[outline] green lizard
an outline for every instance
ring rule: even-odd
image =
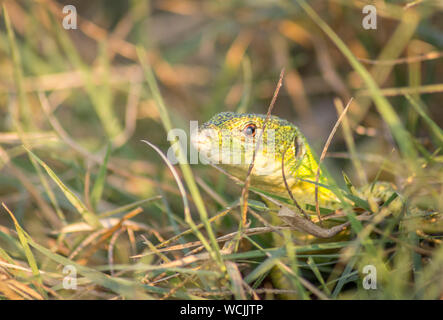
[[[239,183],[244,183],[247,177],[250,179],[249,189],[262,197],[267,206],[266,212],[270,214],[270,225],[284,224],[291,229],[292,233],[272,232],[273,243],[277,246],[286,246],[288,238],[299,244],[310,244],[333,241],[347,241],[352,234],[348,227],[352,219],[367,220],[374,226],[386,222],[386,224],[404,222],[399,228],[414,227],[410,230],[434,230],[438,229],[436,220],[441,221],[441,216],[429,215],[435,210],[425,207],[407,206],[404,198],[396,192],[396,188],[388,182],[376,181],[359,188],[354,188],[345,175],[346,189],[339,189],[323,167],[318,173],[319,164],[307,140],[297,127],[287,121],[277,117],[257,114],[243,114],[231,112],[222,112],[213,117],[192,134],[191,141],[200,154],[200,159],[221,169]],[[294,290],[297,286],[291,277],[275,265],[270,272],[270,279],[277,289]],[[301,298],[301,293],[293,294],[280,294],[281,298],[288,299]],[[401,220],[402,215],[408,216],[408,220]],[[369,225],[364,231],[373,230]],[[305,254],[317,254],[315,250]]]
[[[221,112],[202,125],[191,137],[191,141],[199,152],[201,159],[222,169],[239,183],[245,182],[248,175],[250,182],[250,190],[259,194],[267,205],[271,225],[285,224],[292,230],[290,237],[294,242],[308,244],[333,241],[347,241],[351,235],[351,231],[347,228],[354,217],[360,220],[368,220],[375,225],[384,222],[388,223],[400,221],[401,215],[416,216],[407,222],[408,226],[414,225],[413,230],[420,229],[426,232],[427,228],[433,233],[433,220],[441,221],[441,216],[428,219],[433,209],[421,210],[426,207],[407,206],[404,198],[396,192],[395,187],[387,182],[377,181],[355,189],[349,180],[344,176],[348,188],[339,189],[323,167],[317,177],[319,165],[307,140],[297,127],[287,121],[277,117],[257,114],[243,114],[231,112]],[[270,278],[276,288],[287,289],[294,289],[294,284],[289,276],[275,266],[270,273]],[[278,246],[286,246],[288,233],[272,232],[273,243]],[[299,298],[299,295],[281,294],[282,298]],[[322,222],[318,217],[316,205],[317,200]],[[372,230],[370,227],[362,230]]]
[[[306,139],[297,127],[285,120],[272,115],[266,122],[266,115],[254,114],[243,114],[231,112],[223,112],[216,115],[201,126],[191,139],[194,145],[204,160],[221,167],[240,180],[244,181],[253,158],[254,164],[251,174],[251,187],[259,189],[269,195],[288,200],[280,203],[269,197],[265,199],[268,204],[272,201],[280,208],[279,216],[295,229],[312,235],[318,238],[331,238],[347,227],[348,223],[344,223],[330,228],[322,228],[306,217],[316,218],[316,202],[315,189],[318,164]],[[353,191],[354,195],[365,200],[370,204],[390,201],[389,205],[397,211],[401,208],[401,202],[392,186],[386,182],[378,182]],[[331,184],[326,174],[321,171],[318,178],[317,199],[319,207],[324,211],[334,211],[342,207],[342,203],[330,188]]]

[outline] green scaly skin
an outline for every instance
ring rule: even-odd
[[[294,197],[303,209],[311,212],[315,205],[315,184],[318,164],[306,139],[297,127],[285,120],[272,115],[267,122],[254,161],[254,166],[251,176],[251,186],[283,198],[289,199],[289,195],[282,176],[282,160],[284,156],[284,168],[286,181]],[[221,112],[199,127],[198,134],[192,137],[192,142],[202,156],[210,162],[218,165],[244,182],[267,115],[257,114],[242,114],[231,112]],[[391,196],[394,189],[389,183],[379,182],[373,185],[366,186],[354,191],[360,196],[367,198],[373,197],[378,200],[384,201]],[[326,209],[335,210],[342,207],[337,197],[330,189],[319,186],[318,191],[319,206]],[[326,187],[331,185],[326,175],[321,170],[318,183]],[[253,137],[246,135],[245,128],[250,125],[254,125],[257,129]],[[242,161],[233,164],[233,154]],[[272,142],[271,130],[273,130],[274,144]],[[227,149],[231,151],[230,155]]]
[[[193,135],[192,142],[204,159],[223,168],[228,172],[243,181],[245,180],[259,137],[263,138],[259,144],[260,148],[256,154],[254,161],[254,166],[251,176],[251,186],[264,191],[270,194],[289,199],[289,194],[284,182],[282,174],[282,158],[284,165],[286,181],[294,197],[301,207],[309,214],[315,217],[315,184],[318,164],[306,139],[297,127],[285,120],[272,115],[268,120],[263,131],[266,115],[256,114],[243,114],[231,112],[221,112],[199,127],[198,134]],[[384,202],[391,196],[395,189],[387,182],[378,182],[354,191],[360,198],[367,199],[369,203]],[[319,207],[331,210],[339,209],[341,205],[336,195],[325,186],[331,185],[327,176],[321,172],[319,178],[319,184],[326,187],[318,186],[318,197]],[[270,274],[277,287],[286,288],[288,282],[280,273],[275,270]],[[314,237],[305,234],[304,240],[319,241]],[[395,202],[396,210],[401,209],[401,201],[397,198]],[[281,245],[284,240],[274,234],[274,240]],[[281,223],[277,217],[273,216],[272,223]],[[274,205],[265,200],[271,209],[276,209]],[[233,163],[233,156],[237,156],[237,162]],[[253,131],[246,129],[251,126],[256,129]],[[290,208],[299,213],[295,207]]]

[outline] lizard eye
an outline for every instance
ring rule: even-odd
[[[252,123],[247,125],[246,125],[244,129],[243,128],[243,133],[247,136],[249,136],[254,137],[256,133],[256,125]]]

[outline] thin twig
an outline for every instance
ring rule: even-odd
[[[288,185],[285,174],[284,159],[287,150],[286,148],[283,152],[282,157],[282,175],[285,186],[288,193],[290,197],[299,211],[309,220],[311,220],[309,216],[301,207],[294,197],[292,192]]]
[[[242,191],[243,206],[242,215],[242,225],[246,224],[247,211],[248,189],[249,189],[251,173],[254,167],[255,159],[257,151],[258,152],[263,134],[265,130],[268,121],[270,117],[276,101],[280,88],[281,88],[285,69],[283,68],[280,73],[279,81],[278,81],[273,97],[269,106],[265,120],[263,124],[263,127],[259,135],[258,140],[256,144],[251,163],[247,172],[245,183],[244,187]]]
[[[137,106],[139,105],[139,101],[141,96],[142,87],[140,83],[136,83],[132,82],[129,90],[128,95],[127,102],[125,110],[126,110],[125,117],[125,128],[123,132],[114,139],[113,143],[113,147],[117,148],[125,144],[135,131],[137,118]]]
[[[123,231],[124,233],[125,229],[123,228],[121,228],[114,232],[110,240],[108,248],[108,262],[110,270],[111,275],[114,276],[114,269],[113,265],[114,265],[113,255],[113,251],[115,244],[115,243]]]
[[[443,52],[438,52],[434,51],[421,55],[415,56],[396,59],[390,60],[375,60],[360,58],[358,58],[358,60],[364,63],[375,65],[393,65],[405,63],[410,63],[430,60],[437,59],[443,57]]]
[[[352,96],[347,105],[335,124],[326,142],[319,160],[315,183],[315,203],[316,211],[319,221],[320,225],[322,225],[322,218],[321,218],[319,205],[318,198],[318,186],[319,178],[320,174],[321,164],[326,155],[326,153],[328,149],[334,135],[337,129],[345,115],[353,100]]]
[[[185,235],[192,233],[193,231],[192,229],[188,229],[156,245],[156,248],[161,248],[173,242],[174,242]],[[238,206],[238,204],[227,208],[208,220],[211,223],[216,220],[224,216]],[[201,223],[195,227],[198,229],[203,228],[205,224]]]
[[[160,248],[155,251],[156,252],[152,251],[137,255],[136,255],[130,257],[134,259],[149,255],[156,253],[174,251],[201,246],[201,241],[195,241],[191,242],[188,242],[184,244],[176,245],[164,248]],[[272,232],[276,230],[286,230],[292,228],[289,226],[267,226],[265,227],[257,227],[243,230],[243,233],[247,235],[254,235]],[[235,238],[240,232],[236,231],[231,233],[224,235],[216,239],[218,243],[221,242],[231,240]]]

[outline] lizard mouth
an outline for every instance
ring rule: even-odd
[[[212,146],[214,144],[214,137],[216,137],[213,132],[216,130],[212,129],[208,129],[210,128],[206,129],[198,130],[192,133],[191,138],[191,142],[196,148],[199,151],[209,150]]]
[[[195,131],[191,135],[191,142],[192,144],[203,158],[206,161],[216,164],[220,162],[220,157],[218,147],[219,146],[218,141],[218,135],[216,130],[211,128],[204,128]]]
[[[191,142],[199,153],[204,164],[208,162],[213,164],[228,165],[242,171],[247,171],[248,168],[252,160],[252,152],[254,149],[254,145],[251,146],[251,152],[244,154],[245,150],[238,149],[231,150],[231,148],[223,148],[220,139],[218,131],[208,126],[203,128],[202,127],[191,134]],[[263,149],[260,149],[255,157],[253,175],[273,175],[279,170],[280,165],[275,158],[275,153],[263,153]]]

